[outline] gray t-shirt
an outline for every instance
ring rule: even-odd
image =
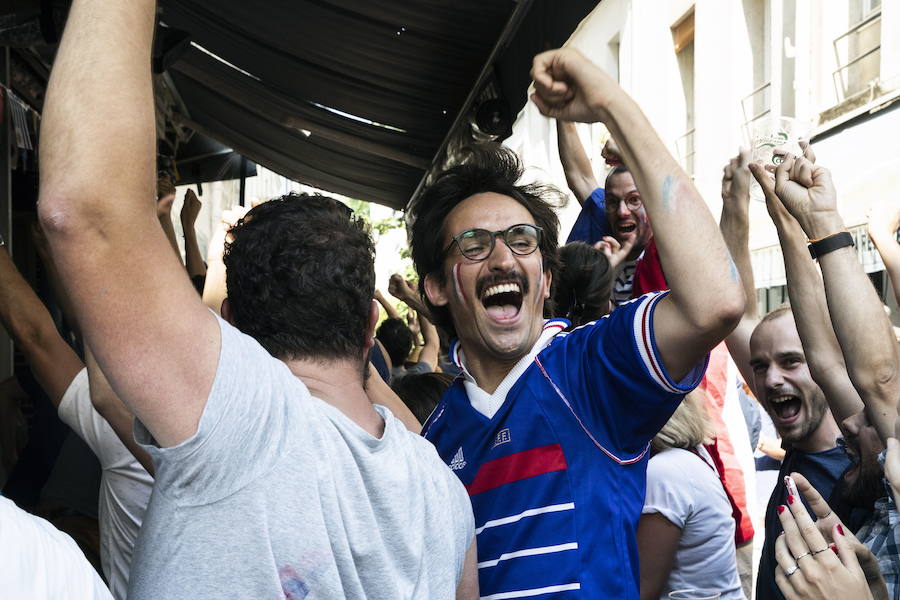
[[[259,598],[352,599],[454,598],[467,548],[474,538],[474,521],[465,488],[443,463],[430,443],[409,431],[383,407],[376,407],[385,420],[385,432],[380,440],[370,435],[333,406],[311,396],[305,385],[254,340],[221,320],[222,348],[215,379],[196,434],[175,447],[159,448],[139,421],[135,426],[136,437],[149,451],[156,467],[156,482],[137,545],[130,579],[129,600],[180,598]]]

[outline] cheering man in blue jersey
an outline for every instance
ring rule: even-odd
[[[468,161],[439,175],[413,211],[412,251],[422,290],[437,322],[458,338],[451,353],[463,370],[422,429],[466,487],[475,511],[480,595],[493,598],[638,598],[638,560],[634,534],[643,504],[648,443],[703,375],[706,354],[736,326],[745,305],[740,282],[712,215],[687,176],[675,162],[634,101],[611,78],[572,48],[537,55],[532,72],[536,91],[532,99],[546,116],[575,121],[603,121],[620,143],[622,158],[632,173],[652,224],[671,290],[634,299],[599,321],[562,334],[565,322],[543,319],[555,265],[559,224],[541,186],[516,184],[522,170],[514,154],[499,148],[475,152]]]

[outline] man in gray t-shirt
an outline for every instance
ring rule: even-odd
[[[115,392],[136,415],[135,434],[153,458],[157,477],[135,552],[127,594],[133,600],[177,598],[478,598],[473,520],[465,489],[426,442],[406,429],[383,407],[373,405],[367,393],[367,361],[375,326],[373,247],[366,225],[344,205],[327,197],[292,194],[254,207],[233,229],[224,256],[228,296],[217,319],[202,303],[157,224],[152,195],[156,146],[150,57],[155,19],[155,0],[74,0],[55,60],[42,123],[40,218],[63,284],[73,304],[84,336]],[[98,189],[96,175],[103,172],[106,189]],[[397,398],[387,398],[392,407],[403,407]]]
[[[157,487],[143,526],[132,573],[129,599],[183,597],[186,589],[202,589],[206,597],[254,597],[379,598],[452,598],[462,572],[464,554],[474,535],[474,523],[468,498],[457,478],[444,466],[431,443],[408,431],[387,409],[376,407],[386,424],[380,439],[366,432],[335,406],[314,397],[284,363],[271,357],[257,342],[221,320],[222,348],[216,376],[196,434],[175,447],[158,448],[140,423],[136,428],[139,442],[146,444],[157,467]]]

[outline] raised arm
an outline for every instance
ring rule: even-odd
[[[51,75],[42,120],[41,170],[39,215],[63,284],[72,301],[85,338],[112,387],[163,447],[177,444],[195,433],[215,373],[221,339],[218,324],[200,301],[159,226],[154,203],[148,192],[155,185],[155,116],[150,69],[150,56],[155,15],[155,1],[145,0],[111,3],[101,0],[73,0]],[[104,190],[97,188],[97,173],[104,173]]]
[[[419,354],[418,361],[426,363],[430,365],[432,370],[436,370],[438,362],[439,346],[439,338],[437,330],[434,324],[420,313],[417,316],[424,343],[424,344]]]
[[[192,189],[188,189],[185,194],[184,201],[180,215],[185,243],[185,259],[186,269],[190,278],[205,277],[207,270],[200,251],[195,228],[196,221],[202,205],[200,201]]]
[[[568,186],[579,203],[583,204],[599,186],[591,164],[578,136],[576,124],[569,121],[557,119],[556,124],[559,156],[565,175]]]
[[[135,440],[133,434],[133,427],[134,415],[115,394],[96,362],[88,347],[85,347],[85,362],[87,369],[91,402],[95,410],[105,419],[121,442],[131,453],[135,458],[151,475],[155,474],[153,463],[149,455]]]
[[[822,270],[829,313],[853,385],[862,399],[869,419],[883,441],[893,435],[897,411],[897,401],[900,396],[900,352],[890,323],[875,290],[858,260],[855,247],[845,246],[821,255],[818,260]],[[774,191],[790,214],[798,221],[808,239],[817,240],[845,231],[844,223],[836,208],[836,194],[829,171],[804,158],[788,155],[775,172]],[[759,176],[759,166],[754,166],[754,175],[765,184],[763,190],[772,189],[773,184]]]
[[[167,177],[160,177],[157,181],[157,198],[156,211],[159,222],[162,229],[171,247],[180,263],[181,257],[177,242],[177,238],[171,216],[171,211],[176,195],[175,187]]]
[[[824,393],[835,420],[840,423],[845,419],[863,410],[863,403],[848,375],[840,347],[830,320],[823,282],[806,247],[805,236],[799,224],[787,211],[770,186],[763,188],[769,213],[776,227],[784,259],[788,292],[797,328],[811,376]],[[814,161],[812,150],[807,148],[807,159]],[[754,167],[756,173],[769,178],[766,173]]]
[[[878,250],[891,281],[895,299],[900,305],[900,245],[896,238],[897,231],[900,226],[900,208],[897,204],[896,199],[892,199],[892,203],[884,202],[869,212],[868,234]]]
[[[57,408],[74,377],[84,366],[70,346],[62,339],[47,309],[16,268],[4,244],[0,249],[0,321],[23,353],[37,381],[53,404]]]
[[[745,310],[738,325],[725,339],[728,350],[744,380],[752,387],[753,376],[750,360],[749,340],[758,322],[757,304],[749,245],[749,192],[750,172],[747,167],[749,158],[747,150],[743,150],[724,167],[721,192],[723,203],[719,226],[722,235],[741,280],[745,301]]]
[[[394,318],[398,319],[402,317],[397,310],[384,296],[380,290],[376,289],[375,292],[375,300],[383,307],[387,314],[387,318]]]
[[[736,326],[744,310],[744,296],[739,277],[713,217],[689,178],[670,154],[638,106],[613,79],[574,49],[564,48],[543,53],[535,58],[532,71],[536,92],[531,96],[543,114],[559,119],[604,122],[617,142],[623,159],[633,176],[649,218],[671,293],[659,304],[654,317],[654,335],[666,370],[676,382],[687,375],[695,364]]]
[[[390,294],[407,304],[411,309],[415,310],[418,315],[422,315],[431,321],[432,317],[428,309],[417,290],[417,286],[413,283],[404,279],[400,274],[395,273],[390,277],[388,290]]]

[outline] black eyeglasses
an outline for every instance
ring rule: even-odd
[[[496,237],[501,234],[504,242],[514,254],[523,256],[531,254],[538,248],[543,228],[529,224],[518,224],[509,227],[505,230],[491,231],[484,229],[471,229],[454,236],[452,241],[443,251],[444,255],[456,244],[461,254],[470,260],[479,261],[487,259],[494,250]]]

